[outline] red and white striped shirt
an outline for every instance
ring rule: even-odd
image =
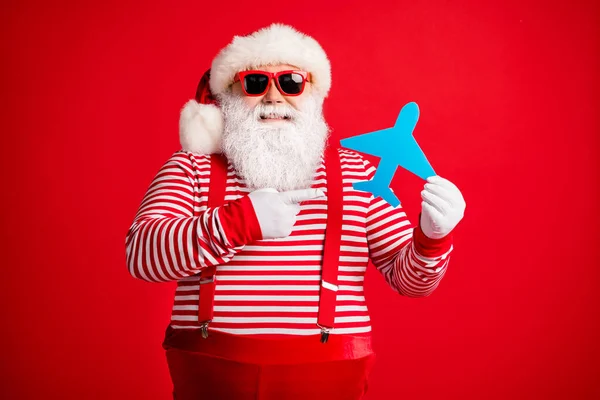
[[[147,191],[126,238],[126,259],[131,276],[151,282],[178,281],[170,323],[173,328],[199,328],[198,319],[199,272],[203,268],[216,265],[214,315],[210,329],[236,334],[277,336],[282,335],[315,335],[320,333],[317,323],[322,258],[327,210],[327,199],[304,201],[291,235],[286,238],[263,240],[250,200],[246,195],[251,191],[229,163],[225,197],[226,207],[207,208],[210,173],[210,156],[178,151],[162,166]],[[335,325],[330,334],[353,334],[370,332],[371,326],[363,289],[364,275],[370,259],[392,289],[402,295],[413,297],[427,296],[437,287],[447,268],[452,248],[452,234],[438,240],[427,239],[419,227],[412,227],[401,206],[395,208],[369,193],[355,190],[352,182],[372,179],[376,170],[368,161],[354,151],[339,148],[343,185],[343,218]],[[324,158],[316,171],[312,187],[328,192]]]

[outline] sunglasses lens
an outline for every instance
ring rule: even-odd
[[[265,75],[259,74],[250,74],[245,76],[244,82],[244,86],[247,93],[252,94],[260,94],[264,92],[269,82],[269,77]]]
[[[301,93],[303,89],[304,84],[304,80],[302,75],[295,73],[282,74],[284,75],[279,76],[279,84],[283,92],[287,94],[292,94],[292,95]]]

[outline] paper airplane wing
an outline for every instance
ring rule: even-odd
[[[403,145],[409,135],[411,137],[419,116],[419,109],[416,103],[410,102],[405,105],[401,110],[395,123],[394,127],[368,133],[341,140],[340,142],[342,146],[353,150],[380,157],[384,157],[393,156],[396,149]]]
[[[340,141],[341,146],[350,149],[364,153],[380,157],[383,157],[386,153],[384,144],[394,135],[390,132],[393,128],[389,128],[344,139]]]
[[[409,102],[401,109],[394,127],[360,135],[341,140],[340,142],[342,146],[350,149],[380,157],[381,161],[385,161],[387,165],[393,164],[401,167],[424,179],[436,174],[415,140],[413,132],[419,117],[419,109],[417,103]]]
[[[429,177],[436,175],[436,174],[423,152],[412,135],[411,136],[412,140],[405,140],[402,144],[395,152],[394,161],[397,165],[425,180]]]

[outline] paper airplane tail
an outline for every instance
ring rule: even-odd
[[[375,197],[381,197],[387,202],[394,207],[396,207],[401,204],[399,200],[387,185],[383,185],[379,182],[375,180],[368,181],[355,182],[353,186],[357,190],[368,192],[372,193]]]

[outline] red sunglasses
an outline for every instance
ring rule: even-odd
[[[243,71],[236,74],[233,82],[242,81],[242,88],[246,96],[260,96],[265,94],[270,88],[271,82],[274,78],[277,87],[282,94],[288,96],[298,96],[304,91],[305,83],[310,80],[310,73],[304,71],[292,70],[280,71],[275,73],[257,70],[251,70],[249,71]]]

